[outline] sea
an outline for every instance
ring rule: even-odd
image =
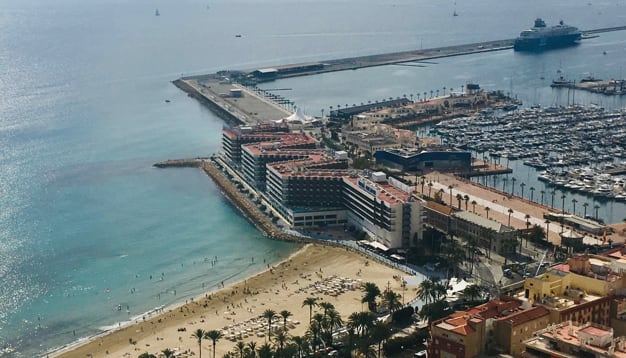
[[[3,0],[0,4],[0,357],[35,357],[118,326],[153,309],[178,303],[217,288],[218,283],[241,280],[290,255],[298,246],[266,239],[223,196],[203,172],[193,169],[153,169],[152,164],[165,159],[206,156],[219,151],[222,120],[170,84],[180,76],[275,65],[511,38],[542,16],[550,25],[561,20],[584,29],[626,25],[626,4],[613,0],[512,1],[508,0],[136,0]],[[439,90],[457,89],[469,82],[511,93],[528,104],[563,105],[564,95],[548,87],[559,72],[578,79],[588,75],[604,78],[625,78],[626,33],[614,31],[585,41],[579,46],[536,55],[506,51],[440,59],[412,66],[389,66],[290,79],[264,85],[293,89],[281,93],[310,115],[318,115],[329,107]],[[579,94],[576,102],[623,108],[624,98]],[[611,208],[603,203],[601,213],[607,221],[619,221],[626,216],[624,205]]]

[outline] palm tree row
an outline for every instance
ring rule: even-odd
[[[302,306],[309,306],[310,320],[309,327],[304,336],[290,336],[287,331],[287,319],[292,316],[291,312],[284,310],[278,313],[270,309],[265,310],[262,315],[268,321],[268,342],[259,346],[254,342],[245,343],[241,340],[237,342],[233,350],[222,356],[226,358],[236,358],[302,357],[307,356],[312,347],[328,347],[334,344],[335,337],[334,333],[345,325],[348,333],[345,356],[361,355],[374,356],[376,352],[371,348],[378,345],[379,355],[382,343],[390,336],[390,329],[388,325],[377,321],[376,316],[370,312],[356,312],[350,315],[346,323],[342,320],[341,316],[332,303],[318,300],[314,297],[308,297],[303,302]],[[389,312],[393,312],[402,307],[400,300],[401,296],[391,290],[387,290],[381,294],[380,290],[374,283],[368,282],[363,286],[364,296],[362,302],[367,302],[370,308],[376,308],[376,298],[381,296],[381,305],[386,308]],[[212,344],[212,356],[216,357],[216,343],[223,338],[222,332],[215,330],[205,330],[198,328],[191,335],[198,343],[198,357],[202,358],[202,346],[203,340],[210,340]],[[272,322],[278,317],[282,318],[282,327],[274,331],[272,336]],[[165,357],[172,357],[173,351],[167,349],[162,352]],[[313,314],[313,307],[320,307],[323,311]],[[153,357],[154,355],[145,352],[141,357]]]
[[[217,341],[221,339],[223,336],[221,332],[216,330],[212,330],[206,331],[200,328],[192,333],[192,338],[196,339],[198,344],[199,358],[203,357],[202,356],[202,340],[207,339],[211,339],[213,346],[213,358],[215,358],[215,348]]]

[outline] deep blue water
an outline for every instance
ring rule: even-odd
[[[544,1],[480,0],[406,0],[392,1],[356,0],[201,0],[91,0],[5,0],[0,3],[0,344],[16,350],[0,356],[32,357],[125,320],[131,317],[157,306],[174,303],[209,289],[222,280],[234,280],[261,269],[262,264],[251,265],[251,255],[277,261],[296,247],[266,240],[230,206],[207,177],[197,170],[156,170],[150,164],[164,159],[211,154],[218,150],[222,121],[169,83],[180,75],[281,64],[513,37],[540,15],[552,24],[561,19],[585,29],[626,24],[626,5],[618,1],[556,0],[546,5]],[[392,66],[288,80],[294,90],[286,94],[313,115],[333,105],[459,86],[471,79],[488,88],[511,89],[526,101],[550,105],[557,98],[536,75],[543,72],[548,80],[559,66],[576,76],[592,71],[595,76],[623,77],[625,33],[613,33],[591,40],[579,47],[536,56],[504,52],[438,60],[436,65],[419,68]],[[215,267],[204,261],[218,256]],[[153,16],[157,7],[161,16]]]

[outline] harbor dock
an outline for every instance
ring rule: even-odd
[[[212,74],[182,77],[173,82],[176,86],[204,104],[230,124],[238,124],[251,125],[280,120],[293,113],[290,101],[253,91],[255,83],[271,81],[276,79],[311,75],[332,72],[395,64],[402,64],[419,66],[432,63],[426,61],[440,58],[513,49],[514,38],[499,40],[415,50],[304,63],[281,65],[268,68],[258,68],[236,71],[222,71]],[[608,32],[626,30],[626,26],[586,30],[582,33],[588,36]],[[252,85],[247,87],[241,84]]]

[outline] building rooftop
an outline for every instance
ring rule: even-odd
[[[515,229],[511,227],[494,220],[488,219],[477,214],[467,211],[460,211],[455,213],[454,212],[454,216],[482,227],[493,230],[498,233],[512,231]]]
[[[583,352],[591,353],[595,356],[617,357],[619,358],[626,357],[626,353],[624,345],[624,336],[613,340],[613,329],[592,323],[588,323],[582,326],[573,326],[571,320],[563,323],[548,326],[546,329],[536,332],[537,336],[525,341],[526,349],[530,348],[558,357],[578,357]],[[587,340],[590,336],[594,339]],[[585,337],[581,338],[582,333]],[[566,347],[571,349],[564,350]]]
[[[356,178],[354,177],[348,177],[343,179],[358,186],[360,180],[364,181],[368,186],[376,190],[376,195],[378,199],[384,202],[391,204],[401,203],[410,201],[410,193],[408,193],[395,187],[387,182],[381,182],[375,183],[368,179],[361,177]]]
[[[326,162],[314,162],[308,158],[303,160],[298,160],[281,162],[269,164],[267,165],[283,178],[300,177],[342,177],[350,175],[351,170],[346,169],[330,169],[314,168],[313,165],[338,163],[342,162],[334,159]],[[306,164],[311,164],[311,166],[307,166]]]
[[[427,201],[425,205],[428,208],[439,213],[450,216],[455,211],[452,207],[434,202],[435,201]]]
[[[525,309],[521,308],[521,307],[515,310],[511,313],[507,315],[502,315],[495,320],[508,324],[512,326],[516,326],[536,319],[545,316],[549,315],[549,310],[544,307],[539,306],[536,306]]]
[[[466,336],[475,332],[475,329],[470,326],[468,322],[470,322],[470,316],[466,314],[457,317],[453,317],[444,319],[436,325],[436,327],[462,335]]]

